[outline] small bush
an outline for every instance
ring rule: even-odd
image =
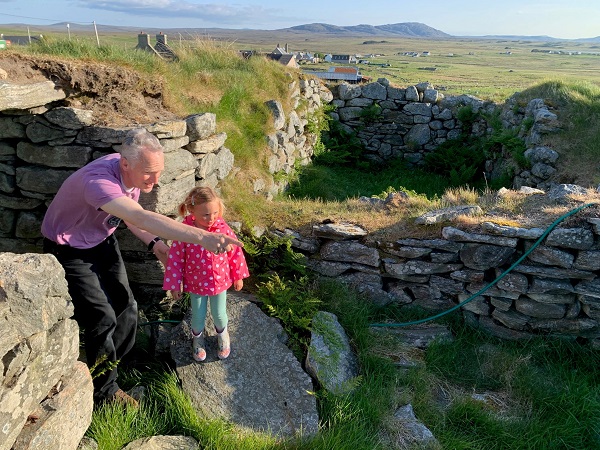
[[[425,168],[432,172],[449,178],[451,186],[458,186],[471,183],[478,178],[480,178],[484,169],[485,155],[476,142],[460,139],[447,141],[442,144],[434,151],[428,154],[425,158]]]
[[[331,122],[329,130],[322,135],[322,140],[325,150],[320,153],[315,155],[313,162],[318,165],[333,166],[343,166],[352,167],[365,170],[370,168],[370,163],[364,159],[364,148],[361,142],[355,133],[349,133],[341,127],[340,122]]]

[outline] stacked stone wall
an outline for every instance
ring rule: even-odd
[[[556,173],[557,153],[543,144],[545,135],[561,129],[558,117],[542,99],[533,99],[525,105],[520,105],[517,93],[503,104],[480,100],[470,95],[445,96],[431,84],[426,82],[406,87],[392,86],[386,78],[380,78],[376,82],[360,85],[343,83],[330,87],[333,94],[332,105],[337,108],[331,115],[333,119],[339,122],[344,130],[357,135],[365,150],[364,159],[378,163],[400,158],[414,166],[424,165],[426,155],[447,141],[460,138],[464,131],[465,124],[460,120],[461,110],[465,108],[475,114],[475,119],[467,133],[473,136],[486,136],[494,132],[488,120],[496,116],[500,117],[503,129],[512,131],[523,140],[527,149],[525,156],[531,167],[518,167],[511,159],[510,153],[503,150],[492,159],[486,160],[485,169],[487,180],[511,174],[514,178],[513,187],[527,186],[545,189],[551,185],[551,178]]]
[[[600,337],[600,219],[588,219],[587,225],[576,228],[556,228],[547,235],[536,248],[509,272],[504,273],[526,253],[543,234],[545,230],[501,226],[486,221],[479,233],[466,232],[450,226],[443,228],[441,237],[436,239],[405,239],[366,245],[367,233],[351,224],[315,225],[311,237],[303,237],[289,230],[281,234],[290,236],[294,247],[308,255],[309,267],[319,275],[344,281],[355,287],[378,305],[395,304],[420,307],[435,313],[448,310],[478,294],[460,308],[468,322],[504,339],[528,339],[535,335],[548,335],[590,339],[596,343]]]
[[[41,222],[48,206],[64,180],[79,168],[99,157],[118,151],[126,132],[140,125],[114,128],[94,125],[93,111],[64,106],[65,94],[57,90],[51,81],[24,86],[5,83],[0,108],[0,252],[26,253],[42,251]],[[227,133],[217,132],[217,117],[211,113],[200,113],[181,119],[141,125],[159,139],[165,151],[165,167],[158,184],[151,193],[141,195],[140,204],[149,210],[175,217],[177,207],[189,190],[196,185],[207,185],[218,188],[219,183],[234,170],[234,155],[225,145]],[[275,132],[267,138],[267,145],[271,151],[269,159],[269,177],[254,180],[254,193],[271,196],[285,188],[285,184],[275,182],[272,175],[282,172],[289,173],[297,163],[305,164],[310,161],[316,136],[307,129],[308,117],[321,106],[321,99],[331,101],[331,92],[313,80],[292,80],[289,85],[290,102],[293,109],[286,114],[279,101],[267,102],[276,111],[274,125]],[[127,229],[118,229],[117,233],[131,283],[136,295],[140,299],[162,297],[163,267]]]

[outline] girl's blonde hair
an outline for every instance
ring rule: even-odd
[[[219,214],[222,218],[225,208],[222,200],[218,195],[211,187],[206,186],[204,187],[195,187],[188,193],[184,201],[179,205],[177,210],[180,216],[184,217],[186,215],[192,212],[193,206],[211,202],[217,200],[219,205]]]

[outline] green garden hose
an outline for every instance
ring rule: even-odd
[[[532,246],[516,261],[505,271],[490,283],[479,291],[460,303],[447,310],[432,316],[417,320],[407,322],[395,323],[374,323],[369,326],[377,327],[402,327],[420,324],[426,322],[437,319],[450,313],[458,309],[462,306],[470,302],[496,284],[505,276],[509,273],[525,259],[543,240],[559,223],[583,209],[596,204],[597,203],[588,203],[572,210],[555,220],[544,232]]]
[[[165,323],[171,323],[178,324],[182,321],[178,320],[154,320],[156,321],[152,321],[141,323],[139,323],[138,326],[144,326],[156,324]]]

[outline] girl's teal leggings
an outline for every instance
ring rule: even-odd
[[[210,303],[210,307],[211,313],[217,332],[221,332],[226,327],[228,322],[228,318],[226,310],[226,298],[227,292],[226,290],[214,296],[203,296],[195,294],[190,294],[192,317],[191,319],[192,331],[197,334],[204,330],[208,303]]]

